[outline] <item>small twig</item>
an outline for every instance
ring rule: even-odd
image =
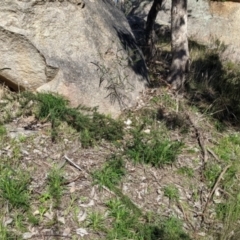
[[[36,194],[42,195],[42,192],[40,192],[34,189],[33,192],[38,193]]]
[[[220,182],[223,177],[223,176],[231,165],[227,165],[223,170],[219,176],[212,189],[212,190],[209,195],[206,203],[203,210],[202,215],[203,213],[202,217],[203,217],[202,221],[204,221],[204,219],[205,213],[210,202],[214,193]]]
[[[46,162],[44,161],[40,162],[51,168],[52,166]],[[37,161],[32,160],[32,162],[33,162],[39,166],[41,166],[43,165],[36,162]]]
[[[78,179],[82,177],[82,175],[78,175],[77,177],[73,179],[62,183],[62,185],[67,185],[78,180]]]
[[[36,238],[43,237],[45,240],[45,237],[58,237],[72,239],[72,237],[68,236],[66,236],[58,234],[49,234],[43,235],[39,234],[39,235],[32,236],[31,239]]]
[[[165,84],[167,88],[167,89],[171,89],[171,84],[170,84],[165,80],[160,78],[159,80]]]
[[[224,190],[220,188],[219,187],[219,191],[224,194],[228,196],[229,197],[233,198],[233,196],[231,194]]]
[[[201,177],[202,182],[204,178],[203,173],[205,169],[205,168],[208,158],[207,150],[206,150],[203,137],[202,136],[202,135],[192,119],[191,118],[189,114],[187,112],[186,115],[191,124],[194,129],[196,138],[198,142],[198,144],[201,150],[202,156],[202,160],[201,173],[200,171]]]
[[[204,165],[207,161],[208,156],[207,155],[207,151],[205,147],[204,141],[202,135],[192,119],[191,118],[189,114],[187,112],[186,114],[191,124],[195,131],[195,133],[199,146],[200,147],[202,152],[203,161]]]
[[[184,209],[181,204],[179,200],[178,203],[179,204],[177,204],[180,210],[182,211],[185,221],[189,222],[188,223],[195,232],[195,228],[191,222],[192,221],[189,221],[187,214],[186,214]]]
[[[162,187],[162,183],[161,185],[160,183],[162,180],[166,175],[167,174],[163,174],[160,179],[157,179],[157,178],[153,171],[149,171],[151,174],[155,179],[157,184],[161,187]]]
[[[211,149],[207,148],[207,150],[220,164],[221,162],[220,160],[217,156]]]
[[[109,189],[105,186],[101,186],[102,188],[114,196],[117,196],[117,194]]]
[[[69,163],[80,171],[85,171],[83,169],[76,164],[69,158],[65,155],[64,156],[64,157]]]
[[[176,97],[176,113],[180,112],[179,111],[179,99],[180,98]]]
[[[41,120],[42,125],[43,124],[47,122],[51,114],[49,113],[45,118]]]
[[[80,171],[82,171],[86,173],[88,173],[88,172],[84,170],[76,164],[69,158],[68,158],[65,154],[64,157],[69,163]],[[116,194],[105,186],[102,186],[103,190],[104,189],[113,195],[116,196]],[[78,176],[75,180],[74,178],[72,182],[76,181],[77,179],[81,177],[82,176]],[[64,183],[64,185],[67,184],[69,183]]]

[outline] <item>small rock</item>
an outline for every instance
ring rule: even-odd
[[[128,118],[125,122],[124,120],[124,124],[128,126],[132,124],[132,121],[129,119]]]
[[[147,129],[143,131],[144,133],[149,134],[150,134],[151,130],[150,132],[150,129]]]

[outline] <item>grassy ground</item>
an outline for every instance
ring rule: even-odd
[[[166,44],[159,43],[159,58],[151,69],[152,87],[146,91],[136,108],[124,112],[118,120],[114,120],[86,107],[70,108],[66,100],[57,95],[22,93],[13,93],[3,88],[0,106],[0,239],[119,239],[154,240],[199,239],[203,240],[216,239],[239,239],[240,209],[239,187],[240,183],[240,142],[238,98],[236,88],[238,81],[237,67],[230,63],[221,64],[216,51],[191,43],[192,70],[188,77],[185,94],[176,94],[170,91],[164,82],[164,72],[168,66]],[[161,59],[164,54],[166,62]]]

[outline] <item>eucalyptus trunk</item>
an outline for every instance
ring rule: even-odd
[[[173,89],[178,90],[183,86],[185,79],[186,74],[189,70],[189,53],[187,33],[187,0],[172,0],[171,19],[171,35],[172,61],[168,78],[168,82],[171,84]]]
[[[146,39],[145,56],[147,61],[148,61],[153,58],[156,52],[156,49],[154,39],[154,26],[156,18],[158,13],[161,9],[163,1],[164,0],[154,0],[153,4],[148,14],[146,26]]]

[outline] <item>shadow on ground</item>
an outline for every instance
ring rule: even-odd
[[[218,121],[233,125],[238,125],[240,117],[240,70],[238,70],[238,66],[231,62],[224,62],[220,59],[220,55],[227,47],[217,41],[214,42],[212,48],[207,47],[189,39],[189,45],[191,60],[192,60],[190,73],[188,74],[183,91],[186,98],[188,99],[189,105],[197,107],[203,112],[207,113]],[[166,86],[166,79],[168,75],[171,58],[170,46],[171,40],[171,32],[168,26],[166,26],[155,24],[156,39],[155,40],[157,48],[156,54],[148,65],[150,80],[150,87],[159,87]],[[128,20],[134,34],[137,43],[144,53],[145,43],[145,23],[144,16],[134,16],[130,14],[128,16]],[[118,37],[122,38],[121,33]]]
[[[240,115],[240,71],[238,70],[238,66],[231,62],[222,62],[219,56],[221,52],[225,50],[225,46],[219,45],[216,43],[215,49],[210,49],[193,41],[189,41],[189,45],[192,59],[191,70],[187,78],[185,86],[186,96],[189,100],[189,104],[198,107],[201,111],[209,114],[217,120],[235,125],[239,123]]]

